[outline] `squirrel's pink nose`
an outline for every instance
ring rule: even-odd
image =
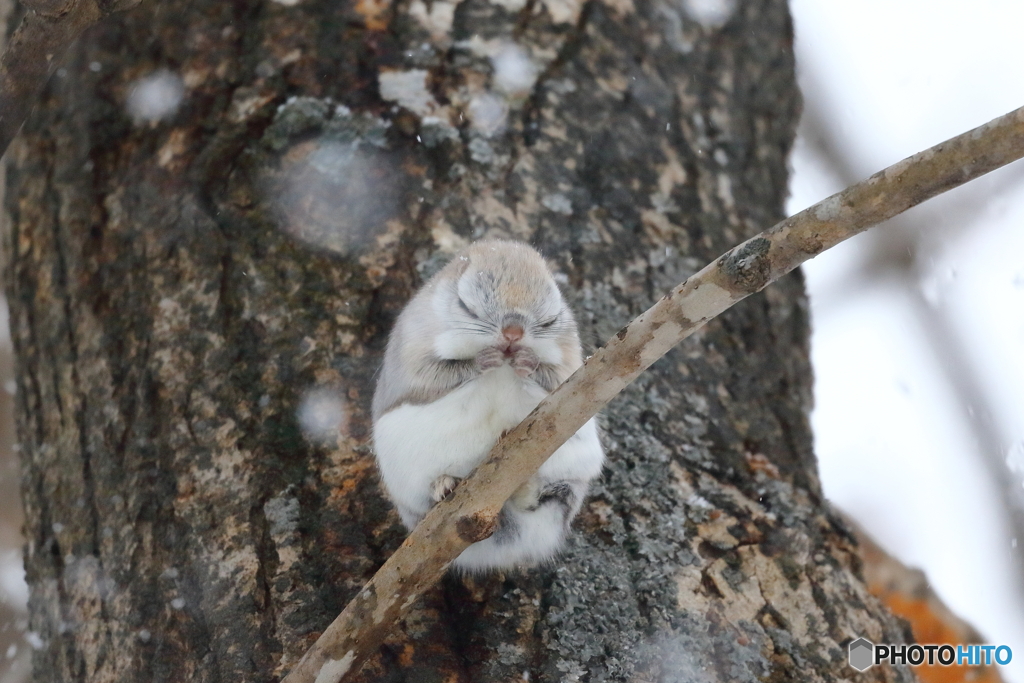
[[[509,325],[503,328],[502,333],[505,339],[510,343],[518,341],[522,339],[524,332],[523,328],[518,325]]]

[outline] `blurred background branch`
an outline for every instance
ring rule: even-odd
[[[1024,199],[1019,189],[1024,169],[1009,167],[898,217],[888,229],[859,237],[805,265],[812,310],[816,405],[812,419],[825,494],[854,518],[894,559],[924,571],[934,592],[956,613],[977,628],[984,641],[1024,649],[1024,574],[1022,570],[1024,470],[1024,276],[1019,255],[1024,247]],[[1019,40],[1013,28],[1024,16],[1024,7],[1006,0],[983,0],[967,9],[953,0],[843,3],[792,0],[799,78],[806,105],[792,160],[790,213],[795,212],[885,164],[990,117],[1024,95],[1024,84],[1015,63]],[[1024,666],[1014,662],[1000,671],[1006,681],[1024,681]]]
[[[933,355],[950,389],[964,408],[959,414],[972,435],[976,446],[973,454],[985,469],[1009,518],[1013,538],[1024,538],[1024,481],[1020,473],[1012,470],[1005,455],[1006,445],[1011,442],[1010,429],[1001,424],[992,405],[993,399],[979,376],[950,312],[927,299],[924,284],[929,276],[925,255],[936,240],[957,241],[970,238],[968,233],[981,227],[978,217],[984,214],[984,207],[1007,192],[1019,190],[1024,180],[1024,167],[1010,167],[983,191],[970,194],[947,212],[927,206],[890,220],[886,229],[873,231],[863,238],[858,266],[818,295],[832,306],[842,306],[845,293],[862,291],[866,287],[882,285],[899,289],[912,310],[915,320],[929,348],[923,351]],[[807,147],[843,186],[852,185],[862,177],[853,167],[843,140],[822,110],[823,103],[813,95],[821,88],[805,87],[805,107],[801,123],[801,134],[807,142]],[[1024,586],[1024,544],[1017,544],[1012,550],[1014,571]]]

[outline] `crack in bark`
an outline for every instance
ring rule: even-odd
[[[591,13],[598,0],[585,0],[580,10],[580,14],[574,27],[566,36],[556,56],[544,69],[534,83],[521,115],[523,130],[522,139],[524,147],[531,147],[540,135],[540,126],[539,121],[545,84],[564,66],[568,63],[581,46],[584,40]],[[516,144],[513,148],[512,162],[509,168],[509,173],[514,169],[518,156],[519,148]],[[505,186],[509,186],[507,174]]]

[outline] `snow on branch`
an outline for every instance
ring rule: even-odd
[[[16,136],[47,80],[60,64],[67,48],[85,30],[110,14],[136,7],[142,0],[21,0],[27,10],[21,24],[9,39],[0,61],[0,157],[4,153],[12,140]]]
[[[375,653],[389,631],[423,593],[442,577],[448,565],[470,544],[490,536],[497,524],[497,514],[506,500],[563,443],[644,370],[697,329],[739,301],[759,291],[819,253],[934,196],[965,183],[1024,156],[1024,112],[1021,108],[900,162],[824,200],[735,247],[678,286],[623,329],[539,405],[528,417],[497,443],[486,460],[458,486],[453,496],[434,507],[393,555],[338,616],[282,683],[338,683]]]

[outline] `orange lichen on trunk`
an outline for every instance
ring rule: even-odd
[[[366,29],[373,31],[383,31],[387,29],[390,18],[390,3],[379,0],[357,0],[355,7],[355,11],[364,18]]]
[[[864,564],[864,576],[870,592],[878,597],[893,613],[909,622],[916,642],[923,644],[949,644],[953,646],[984,643],[984,639],[972,627],[949,610],[931,588],[923,572],[917,569],[907,567],[875,544],[863,530],[858,530]],[[921,683],[1002,683],[997,666],[931,665],[926,663],[913,668]]]

